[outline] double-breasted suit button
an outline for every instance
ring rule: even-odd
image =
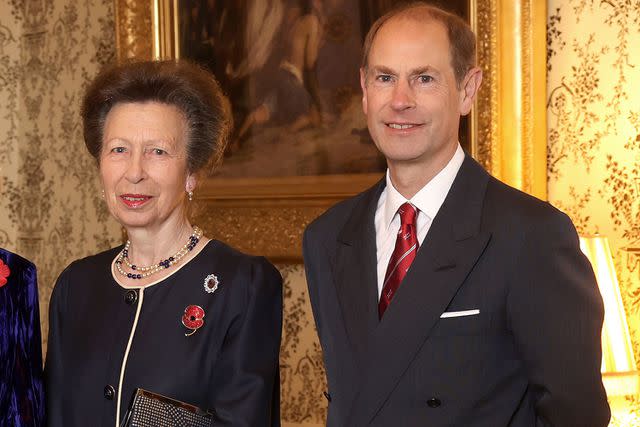
[[[331,402],[331,396],[327,391],[323,391],[323,394],[325,398],[326,398],[328,402]]]
[[[437,398],[433,397],[428,400],[427,401],[427,405],[431,408],[436,408],[440,406],[441,406],[441,401]]]
[[[104,395],[105,399],[109,400],[113,400],[113,399],[115,395],[115,391],[114,387],[110,385],[106,385],[104,388]]]
[[[130,290],[126,292],[125,297],[125,302],[129,305],[134,305],[137,301],[138,295],[137,297],[137,292],[134,290]]]

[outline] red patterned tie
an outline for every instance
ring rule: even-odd
[[[409,203],[405,203],[397,210],[400,216],[401,222],[396,241],[394,250],[391,256],[386,272],[382,291],[379,302],[379,317],[382,318],[383,314],[390,303],[406,274],[414,259],[419,246],[416,228],[417,209]]]

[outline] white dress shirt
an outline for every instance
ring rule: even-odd
[[[417,238],[421,247],[434,218],[442,205],[465,158],[464,152],[459,144],[452,158],[444,168],[435,176],[409,200],[405,199],[395,188],[391,180],[388,169],[386,175],[386,185],[380,196],[377,206],[375,216],[377,268],[378,295],[380,297],[388,263],[395,247],[396,237],[400,227],[400,219],[397,213],[399,207],[407,201],[418,209],[417,226]]]

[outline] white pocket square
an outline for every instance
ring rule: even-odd
[[[448,318],[459,317],[477,315],[480,313],[480,309],[472,309],[474,310],[457,311],[445,312],[439,317],[442,318]]]

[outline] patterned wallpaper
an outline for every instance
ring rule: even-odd
[[[548,0],[548,97],[547,102],[549,142],[548,157],[548,186],[549,200],[571,216],[581,234],[601,234],[609,237],[619,278],[633,342],[636,361],[640,368],[640,92],[637,87],[640,80],[640,0]]]
[[[281,378],[281,418],[284,423],[283,427],[299,427],[324,426],[326,418],[327,402],[323,396],[327,388],[320,344],[317,337],[307,290],[304,268],[299,264],[282,264],[277,266],[283,276],[284,282],[284,299],[283,332],[280,358]]]
[[[100,66],[114,59],[113,0],[3,0],[0,15],[0,188],[0,245],[35,262],[38,267],[41,317],[45,342],[48,328],[47,319],[49,296],[56,277],[71,260],[113,246],[120,237],[119,226],[110,219],[101,201],[95,163],[84,148],[79,113],[80,97],[84,87]]]
[[[7,248],[11,248],[16,240],[17,230],[13,227],[9,227],[7,206],[4,202],[6,196],[3,183],[10,177],[16,177],[18,173],[18,124],[19,120],[18,113],[18,71],[20,59],[19,36],[21,29],[19,21],[12,16],[5,12],[5,7],[0,18],[0,161],[0,216],[0,245]]]

